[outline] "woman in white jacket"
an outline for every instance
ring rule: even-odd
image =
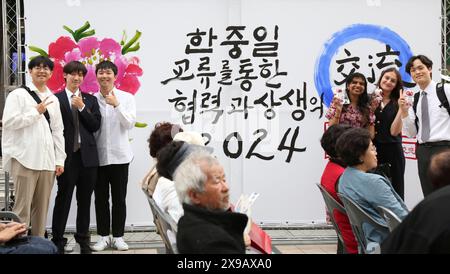
[[[183,209],[175,189],[174,182],[163,176],[161,176],[158,180],[153,194],[153,198],[158,206],[165,212],[166,212],[177,222],[182,215],[183,217]],[[190,131],[192,132],[180,132],[175,135],[173,141],[183,141],[189,144],[204,146],[205,144],[203,138],[199,133]],[[159,154],[157,158],[159,161]]]

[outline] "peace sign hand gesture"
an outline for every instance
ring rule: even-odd
[[[47,102],[47,101],[50,96],[47,96],[43,101],[36,106],[36,108],[39,113],[40,114],[44,113],[47,109],[47,106],[51,104],[52,102],[53,104],[53,101]]]
[[[410,106],[409,101],[408,103],[408,98],[406,98],[406,96],[405,91],[401,90],[400,91],[400,98],[399,96],[398,104],[403,113],[407,113]]]

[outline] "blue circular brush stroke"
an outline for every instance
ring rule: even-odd
[[[399,59],[402,64],[400,71],[403,81],[410,82],[412,80],[409,74],[403,69],[409,59],[412,55],[411,49],[406,41],[393,31],[386,27],[366,24],[354,24],[338,32],[334,33],[332,37],[324,45],[324,50],[316,63],[314,77],[316,89],[319,95],[324,91],[324,101],[327,107],[329,107],[333,97],[332,87],[330,83],[330,75],[329,71],[331,60],[337,53],[340,47],[353,40],[364,38],[376,40],[386,44],[390,45],[393,51],[400,51]]]

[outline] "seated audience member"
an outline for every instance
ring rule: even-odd
[[[434,191],[448,185],[450,185],[450,149],[448,149],[436,154],[432,157],[428,171],[428,176],[431,183]]]
[[[57,249],[55,245],[49,240],[36,236],[22,236],[27,233],[27,229],[26,225],[14,222],[11,222],[6,224],[0,222],[0,254],[58,254]]]
[[[337,181],[344,171],[345,169],[345,164],[338,157],[335,148],[336,142],[340,135],[352,127],[346,124],[338,124],[330,126],[321,138],[321,145],[329,157],[329,161],[324,170],[321,179],[321,184],[335,200],[342,204],[342,203],[337,195],[336,186]],[[343,238],[346,252],[352,254],[358,253],[358,249],[356,240],[351,228],[348,216],[336,210],[333,215],[340,230]]]
[[[173,166],[178,166],[174,170],[175,187],[179,198],[183,204],[184,214],[180,219],[178,223],[177,246],[180,253],[190,253],[205,254],[209,253],[226,254],[244,254],[246,250],[243,234],[249,218],[244,214],[227,211],[230,207],[229,198],[229,189],[222,166],[211,154],[201,147],[196,148],[183,142],[173,160]]]
[[[176,169],[189,154],[199,149],[210,151],[213,149],[204,147],[204,141],[199,133],[191,132],[181,132],[174,137],[174,141],[162,149],[158,154],[158,162],[157,167],[158,173],[161,176],[155,189],[154,196],[155,197],[161,198],[162,208],[166,212],[178,223],[179,219],[184,213],[181,201],[176,192],[175,183],[173,180],[173,174]],[[245,244],[248,248],[251,244],[251,239],[248,233],[243,234]],[[191,145],[183,154],[178,152],[184,143]],[[231,203],[227,211],[233,211]],[[158,189],[162,187],[162,192]]]
[[[141,183],[141,186],[143,190],[147,191],[150,196],[152,196],[159,178],[156,168],[156,158],[159,151],[165,146],[172,141],[174,136],[178,133],[184,131],[181,127],[168,122],[160,122],[162,123],[157,123],[148,140],[150,156],[153,158],[155,163],[143,179]]]
[[[160,176],[157,182],[156,186],[154,190],[153,197],[156,203],[163,211],[167,213],[177,222],[183,214],[183,209],[179,199],[176,192],[173,180],[172,175],[167,172],[165,168],[165,163],[169,162],[174,155],[171,155],[171,153],[163,153],[167,150],[161,149],[157,156],[157,162],[162,164],[157,164],[157,171]],[[200,133],[190,131],[192,132],[180,132],[176,134],[173,140],[176,141],[183,141],[189,144],[204,146],[204,141]],[[169,149],[168,151],[174,151]]]
[[[450,150],[446,150],[432,157],[428,173],[430,181],[435,190],[429,195],[414,208],[401,223],[388,237],[381,245],[381,252],[384,254],[403,254],[407,253],[418,254],[450,254],[450,214],[447,214],[450,204]]]
[[[377,206],[383,206],[393,211],[399,218],[403,219],[408,214],[408,210],[403,201],[395,191],[389,181],[384,177],[377,174],[367,173],[367,171],[377,167],[376,149],[371,140],[370,133],[366,129],[358,128],[353,128],[344,132],[338,139],[336,145],[336,149],[339,156],[347,166],[344,172],[341,176],[338,182],[338,193],[342,193],[354,201],[371,216],[381,224],[386,224],[385,220],[378,214]],[[363,227],[366,237],[366,242],[372,242],[381,243],[387,236],[387,231],[378,231],[368,224]]]

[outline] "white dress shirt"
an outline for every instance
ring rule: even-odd
[[[37,103],[29,93],[24,88],[19,88],[11,92],[7,97],[2,119],[3,127],[2,141],[3,163],[4,170],[10,172],[11,164],[11,159],[14,158],[25,167],[34,170],[40,170],[55,171],[56,165],[63,166],[66,157],[63,133],[64,128],[58,98],[46,87],[46,92],[39,92],[32,83],[28,86],[31,90],[36,92],[42,101],[49,96],[46,102],[53,102],[47,106],[47,110],[50,116],[51,132],[47,121],[44,115],[39,113],[36,108]]]
[[[96,139],[99,158],[100,166],[104,166],[114,164],[121,164],[130,163],[133,158],[133,154],[129,138],[129,130],[133,128],[136,120],[136,108],[134,96],[129,93],[114,88],[113,90],[119,104],[116,108],[106,103],[106,101],[100,91],[93,95],[97,97],[100,110],[102,117],[100,129],[94,133]]]
[[[427,94],[429,115],[430,119],[430,137],[427,142],[450,141],[450,116],[447,110],[443,107],[439,107],[441,104],[436,92],[436,82],[432,81],[424,90]],[[418,134],[415,124],[415,120],[416,116],[412,106],[409,108],[408,117],[402,119],[403,125],[403,132],[409,137],[413,137],[417,135],[418,142],[423,143],[422,139],[421,124],[422,115],[421,110],[421,100],[423,95],[421,93],[418,100],[416,112],[418,119],[418,126],[419,130]],[[450,85],[444,85],[444,90],[447,97],[450,101]]]

